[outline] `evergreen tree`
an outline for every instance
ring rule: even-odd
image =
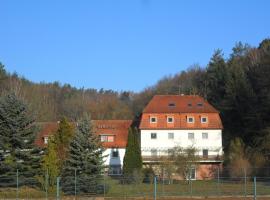
[[[141,149],[139,143],[139,136],[138,129],[133,127],[129,129],[127,145],[123,163],[123,171],[125,175],[129,176],[133,174],[135,170],[136,171],[140,171],[142,168],[142,164]]]
[[[75,135],[73,139],[70,144],[68,158],[65,163],[62,176],[63,178],[62,183],[63,191],[70,194],[74,193],[74,189],[75,173],[76,173],[77,194],[84,193],[91,193],[96,192],[98,183],[98,179],[101,174],[103,170],[103,158],[102,154],[104,150],[103,149],[99,141],[98,137],[94,134],[89,115],[85,115],[79,122],[76,128]]]
[[[59,127],[54,137],[54,139],[52,142],[56,143],[55,144],[56,151],[59,162],[59,169],[61,170],[66,159],[67,159],[69,147],[71,141],[74,136],[74,128],[68,121],[65,117],[60,121],[59,126]]]
[[[40,173],[40,151],[35,147],[34,142],[36,135],[38,130],[33,117],[29,112],[26,104],[24,103],[13,94],[8,94],[10,95],[5,96],[0,99],[0,149],[2,153],[1,157],[0,168],[0,180],[4,180],[0,184],[5,186],[16,184],[16,171],[19,170],[20,180],[20,184],[31,184],[31,185],[37,181],[33,178]]]
[[[207,98],[213,105],[219,109],[222,108],[221,104],[223,99],[225,95],[226,90],[225,86],[227,77],[227,70],[226,63],[223,57],[222,51],[221,50],[217,50],[212,57],[208,65],[206,73],[207,89]]]

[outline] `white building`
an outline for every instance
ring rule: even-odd
[[[132,121],[133,120],[93,120],[94,128],[95,128],[95,132],[99,137],[103,147],[105,148],[105,150],[103,154],[104,158],[104,162],[105,164],[108,168],[108,174],[111,175],[121,175],[122,173],[123,161],[125,153],[127,143],[128,135],[128,130],[131,125]]]
[[[143,112],[140,124],[141,142],[141,148],[144,164],[150,164],[157,161],[158,156],[165,156],[169,154],[169,150],[177,146],[184,148],[193,147],[197,150],[197,155],[200,156],[199,167],[193,169],[192,179],[211,178],[210,170],[221,165],[223,152],[222,149],[222,125],[219,113],[217,110],[201,97],[193,95],[156,95],[153,98],[145,108]]]

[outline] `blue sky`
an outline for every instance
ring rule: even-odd
[[[140,91],[146,87],[154,84],[163,76],[177,73],[196,63],[205,66],[216,48],[221,48],[227,57],[238,40],[257,46],[261,40],[270,36],[270,1],[228,0],[219,1],[209,0],[200,1],[196,0],[109,0],[105,1],[101,0],[60,1],[0,0],[0,60],[9,72],[15,72],[35,82],[43,81],[48,82],[57,81],[70,84],[77,87],[114,89],[119,91],[124,90]]]

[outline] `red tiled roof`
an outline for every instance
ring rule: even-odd
[[[58,128],[58,123],[56,122],[38,122],[37,124],[40,129],[40,130],[36,138],[35,143],[38,147],[45,147],[46,145],[44,143],[44,137],[47,136],[53,135],[57,130]]]
[[[219,113],[216,109],[205,100],[201,97],[196,95],[186,95],[182,96],[176,95],[155,95],[152,99],[148,104],[143,111],[139,128],[142,129],[221,129],[223,128]],[[187,117],[194,117],[194,123],[187,123]],[[157,117],[157,123],[150,123],[150,117]],[[174,121],[173,123],[167,123],[167,117],[173,117]],[[207,117],[207,123],[201,123],[201,117]]]
[[[205,100],[201,97],[196,95],[155,95],[148,104],[143,111],[143,113],[218,113],[218,111],[211,105]]]
[[[128,132],[128,130],[132,123],[132,120],[93,120],[94,128],[95,126],[95,131],[97,135],[113,135],[114,137],[114,141],[112,142],[103,142],[102,145],[106,148],[112,148],[116,147],[121,148],[125,148],[127,144]]]
[[[128,130],[132,123],[132,120],[92,120],[93,124],[95,133],[98,135],[106,134],[110,135],[114,135],[114,142],[103,142],[102,145],[106,148],[118,147],[119,148],[125,148],[127,143],[128,131]],[[58,123],[56,122],[42,122],[38,124],[40,128],[40,131],[36,138],[35,143],[37,146],[41,147],[45,147],[44,141],[44,137],[47,136],[53,135],[57,131],[58,127]]]

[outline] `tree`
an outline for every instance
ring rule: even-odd
[[[225,91],[225,87],[227,76],[227,70],[226,63],[223,57],[222,51],[220,50],[216,50],[213,55],[208,65],[206,73],[207,89],[207,98],[214,106],[221,107],[221,103],[223,98],[224,98],[226,90]]]
[[[196,167],[198,160],[199,162],[199,157],[196,155],[197,151],[198,150],[193,147],[184,148],[180,147],[174,147],[170,152],[170,158],[174,165],[175,165],[175,169],[176,173],[177,173],[184,178],[190,178],[191,174],[191,169]]]
[[[79,121],[75,131],[75,135],[73,139],[70,144],[68,158],[65,162],[63,171],[62,175],[63,179],[62,186],[65,193],[74,193],[74,186],[75,172],[76,174],[77,194],[81,193],[85,193],[96,192],[98,183],[98,179],[103,171],[103,158],[102,154],[104,150],[101,145],[97,136],[94,134],[90,118],[88,115],[84,115],[84,117]]]
[[[62,169],[65,161],[67,159],[69,147],[71,141],[74,136],[74,128],[68,121],[65,117],[60,121],[59,126],[59,127],[55,135],[54,134],[54,139],[55,140],[51,141],[55,143],[56,151],[59,162],[59,169]]]
[[[42,159],[41,170],[42,168],[43,175],[39,177],[39,181],[42,185],[45,190],[47,186],[48,191],[50,192],[54,192],[56,188],[56,179],[59,175],[60,173],[59,160],[57,155],[56,146],[55,142],[54,142],[52,136],[49,140],[45,155],[44,156]]]
[[[123,172],[124,174],[129,176],[133,174],[135,170],[136,171],[140,171],[142,168],[142,162],[141,151],[139,143],[139,136],[138,129],[133,127],[129,128],[127,145],[123,163]]]
[[[0,99],[0,148],[2,152],[1,160],[0,165],[0,180],[6,180],[0,184],[9,185],[15,184],[16,172],[18,169],[20,176],[20,184],[27,184],[31,185],[37,182],[34,177],[40,174],[40,150],[35,147],[34,142],[36,134],[38,130],[34,119],[32,115],[29,111],[27,105],[24,103],[13,94],[8,94]]]
[[[236,138],[230,142],[229,148],[226,160],[227,164],[227,165],[230,169],[229,172],[232,177],[240,176],[241,177],[243,175],[244,169],[248,170],[250,166],[245,150],[245,145],[241,139],[240,138]],[[246,172],[249,173],[249,171]]]

